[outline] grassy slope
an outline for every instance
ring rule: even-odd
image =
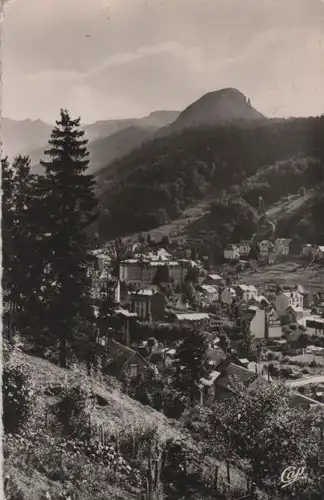
[[[172,221],[167,224],[143,233],[145,235],[150,234],[153,239],[158,239],[167,236],[175,239],[180,236],[187,237],[189,231],[192,236],[194,226],[199,226],[201,222],[209,212],[209,206],[212,200],[206,199],[194,205],[183,212],[180,217]],[[286,197],[268,207],[266,214],[269,220],[276,222],[284,218],[290,217],[308,207],[314,199],[317,193],[312,189],[307,191],[304,196],[297,194]],[[137,239],[138,233],[127,237],[126,240],[133,241]]]
[[[53,480],[53,472],[48,472],[49,467],[34,465],[40,460],[34,455],[45,456],[43,464],[56,456],[55,441],[45,428],[44,408],[55,401],[54,397],[45,395],[45,388],[50,385],[59,385],[65,380],[72,383],[77,375],[71,370],[65,370],[45,360],[18,352],[17,358],[27,366],[38,396],[38,403],[34,418],[28,427],[27,432],[30,436],[45,433],[45,439],[38,439],[31,456],[27,454],[28,450],[20,440],[14,441],[10,448],[10,454],[5,459],[5,473],[9,473],[13,482],[24,494],[24,500],[42,500],[45,491],[49,491],[56,500],[57,495],[70,488],[78,494],[77,499],[86,500],[90,497],[97,500],[112,497],[114,493],[118,499],[130,500],[139,498],[139,491],[133,488],[115,484],[104,475],[108,472],[101,471],[100,467],[92,464],[80,456],[77,462],[69,465],[73,470],[73,476],[69,477],[63,482],[59,480]],[[115,379],[104,379],[92,378],[92,382],[95,393],[103,397],[107,401],[107,406],[96,406],[91,416],[91,421],[94,428],[102,425],[110,434],[131,432],[131,428],[139,429],[157,428],[163,438],[185,439],[196,452],[206,475],[210,476],[214,469],[214,461],[210,458],[199,457],[199,444],[194,442],[188,432],[182,428],[179,422],[169,420],[165,416],[149,407],[145,407],[136,401],[121,393]],[[244,475],[235,468],[232,472],[232,487],[235,488],[245,482]],[[223,463],[220,469],[220,483],[225,482],[226,474],[226,467]],[[86,482],[74,482],[74,477],[79,473],[87,478]],[[200,498],[207,500],[212,497],[207,495]],[[47,445],[52,439],[53,449]],[[51,468],[56,467],[55,458]],[[91,484],[99,481],[98,485]]]
[[[260,287],[260,290],[269,286],[280,284],[289,284],[294,285],[299,284],[310,290],[314,293],[323,290],[324,284],[324,269],[323,265],[315,264],[305,268],[305,262],[301,263],[302,262],[288,260],[288,261],[271,265],[263,266],[255,273],[248,270],[241,273],[240,282],[253,285]]]

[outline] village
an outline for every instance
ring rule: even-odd
[[[260,379],[269,383],[274,379],[283,380],[293,391],[293,404],[307,408],[324,403],[324,288],[310,291],[302,284],[284,282],[262,287],[247,284],[249,276],[258,275],[262,283],[262,266],[286,262],[292,255],[291,240],[279,238],[273,242],[261,241],[252,255],[252,242],[246,241],[229,245],[224,250],[224,263],[213,270],[201,260],[190,258],[190,251],[168,242],[167,249],[143,240],[129,245],[121,251],[116,243],[92,252],[95,258],[92,274],[95,285],[93,292],[99,301],[108,293],[113,293],[113,306],[110,312],[112,326],[98,341],[109,359],[108,372],[121,379],[126,367],[134,378],[146,367],[152,367],[158,374],[171,370],[175,353],[190,331],[203,333],[208,339],[209,378],[201,378],[198,393],[202,405],[231,391],[230,384],[233,377],[248,385]],[[304,245],[295,259],[303,269],[323,261],[324,248],[313,245]]]

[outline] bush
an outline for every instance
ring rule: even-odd
[[[90,387],[84,384],[75,383],[77,384],[63,389],[58,402],[52,408],[54,414],[57,420],[62,427],[63,434],[73,436],[83,437],[83,434],[87,436],[89,431],[88,420],[94,400],[94,396]]]
[[[5,363],[3,371],[3,385],[2,389],[3,393],[3,424],[5,433],[15,434],[21,429],[28,420],[33,412],[35,404],[35,393],[28,373],[23,364],[16,363],[13,357]]]

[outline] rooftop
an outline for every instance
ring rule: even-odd
[[[197,321],[205,319],[209,319],[209,314],[205,313],[198,313],[194,312],[190,313],[189,312],[187,313],[179,313],[175,314],[176,318],[180,321],[182,320]]]
[[[216,274],[208,274],[208,278],[212,279],[213,280],[221,280],[223,279],[220,275]]]

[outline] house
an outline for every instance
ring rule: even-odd
[[[315,260],[318,261],[323,261],[324,259],[324,246],[319,246],[316,252],[315,256]]]
[[[270,265],[275,264],[278,260],[278,255],[275,251],[271,251],[270,249],[268,256],[268,262]]]
[[[277,314],[275,309],[271,307],[271,310],[267,312],[268,328],[268,338],[271,339],[281,339],[281,338],[283,334],[280,319]]]
[[[258,291],[256,287],[252,285],[248,285],[242,284],[234,287],[236,294],[237,298],[242,301],[247,302],[253,298],[253,297],[258,296]]]
[[[210,318],[209,314],[205,313],[187,312],[185,313],[172,313],[172,315],[176,323],[180,325],[195,326],[205,326],[209,324],[210,322]]]
[[[230,287],[226,287],[226,288],[222,290],[220,297],[222,303],[227,305],[231,305],[232,304],[234,299],[236,299],[236,292],[234,288]]]
[[[302,319],[304,315],[304,311],[303,308],[291,305],[286,309],[285,316],[287,323],[291,324],[292,323],[296,323]]]
[[[317,247],[311,244],[305,244],[302,246],[301,255],[302,257],[307,258],[312,258],[314,254],[317,249]]]
[[[224,278],[220,276],[217,274],[208,274],[203,284],[215,286],[220,286],[224,284],[225,282]]]
[[[268,263],[269,261],[269,251],[270,253],[273,249],[274,248],[272,243],[268,240],[263,240],[258,244],[259,248],[259,253],[258,260],[261,262]]]
[[[250,306],[248,309],[247,314],[250,322],[249,327],[252,335],[256,338],[264,339],[267,338],[267,315],[265,310],[260,308],[256,306]]]
[[[247,257],[250,255],[251,249],[251,242],[248,240],[243,240],[239,243],[238,248],[240,256],[241,257]]]
[[[199,288],[204,298],[204,303],[205,301],[207,305],[210,305],[218,300],[219,296],[219,294],[218,290],[214,287],[210,285],[201,285]]]
[[[287,310],[289,306],[292,306],[303,310],[303,295],[299,292],[295,290],[295,291],[284,292],[280,293],[276,296],[275,305],[278,316],[281,317],[285,315]]]
[[[270,304],[269,300],[263,295],[253,295],[249,302],[252,305],[256,305],[261,308],[265,309],[269,308]]]
[[[122,341],[125,345],[130,346],[131,344],[131,333],[132,327],[134,323],[138,318],[137,314],[121,308],[116,310],[116,314],[120,317],[121,321],[121,328],[123,333],[123,337]]]
[[[151,366],[149,362],[139,353],[130,348],[111,339],[106,339],[105,352],[106,358],[103,364],[103,372],[119,379],[127,372],[129,372],[131,378],[134,378],[146,368]]]
[[[136,313],[141,320],[148,321],[159,321],[163,320],[165,315],[166,299],[165,295],[153,288],[148,289],[140,290],[131,294],[131,308],[132,312]]]
[[[292,239],[278,238],[277,238],[274,243],[274,252],[280,257],[285,257],[289,255],[290,251],[290,246]]]
[[[224,259],[227,260],[231,261],[235,261],[240,259],[240,255],[239,250],[237,246],[233,244],[228,244],[225,249],[224,252]]]
[[[230,363],[221,370],[221,375],[216,379],[215,384],[215,395],[216,399],[221,400],[229,396],[235,396],[235,380],[238,380],[246,386],[250,386],[257,378],[261,378],[256,373],[234,363]]]

